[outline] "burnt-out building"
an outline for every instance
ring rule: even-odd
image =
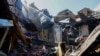
[[[66,9],[68,10],[64,10],[58,13],[58,14],[55,18],[55,22],[57,22],[61,23],[62,22],[58,22],[67,18],[69,18],[68,21],[69,19],[69,23],[67,24],[61,24],[65,26],[65,30],[62,36],[65,36],[61,38],[64,39],[62,38],[66,39],[67,42],[72,42],[67,40],[69,40],[72,39],[70,40],[76,41],[76,39],[81,39],[79,40],[84,39],[86,39],[96,26],[99,25],[99,21],[100,21],[98,18],[94,17],[95,15],[92,14],[94,13],[91,9],[87,8],[85,8],[81,9],[79,12],[78,10],[78,15],[73,14],[70,10]],[[72,36],[74,37],[71,37]]]
[[[88,8],[85,8],[81,9],[79,12],[78,10],[78,15],[76,15],[71,12],[67,12],[67,15],[63,10],[62,13],[63,11],[62,15],[63,15],[65,16],[65,14],[68,19],[69,17],[69,24],[64,24],[69,26],[65,27],[66,30],[65,31],[66,34],[65,35],[67,36],[63,37],[67,39],[67,44],[71,45],[75,45],[75,47],[78,47],[88,39],[91,38],[89,36],[91,35],[93,31],[96,31],[93,29],[96,29],[94,28],[100,24],[99,21],[100,23],[99,13],[98,11],[98,14],[96,10],[95,12]],[[65,18],[62,16],[63,19]],[[59,13],[61,14],[61,12]]]

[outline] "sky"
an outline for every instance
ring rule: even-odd
[[[100,8],[100,0],[28,0],[28,4],[34,2],[37,7],[41,10],[42,9],[48,9],[48,11],[49,11],[51,15],[56,16],[57,14],[58,13],[63,10],[67,9],[71,10],[74,14],[77,14],[78,11],[86,7],[87,8],[89,8],[93,10],[97,7],[99,6]]]

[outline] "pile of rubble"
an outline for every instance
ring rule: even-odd
[[[68,50],[70,54],[70,52],[77,49],[84,43],[87,38],[88,40],[88,36],[92,34],[92,32],[95,28],[96,26],[100,25],[100,15],[99,11],[92,11],[91,9],[87,8],[85,8],[79,11],[78,14],[78,15],[73,14],[69,9],[64,10],[60,12],[59,12],[57,16],[53,16],[49,14],[48,10],[46,9],[39,10],[34,4],[35,3],[30,3],[32,4],[28,5],[26,0],[24,0],[22,3],[22,0],[0,0],[0,37],[1,35],[0,42],[0,55],[9,56],[48,56],[53,55],[60,56],[64,56],[67,49]],[[89,55],[91,55],[90,52],[92,52],[92,54],[99,53],[94,51],[94,47],[96,47],[100,45],[99,43],[100,41],[96,41],[97,44],[92,46],[90,51],[88,50]],[[82,54],[86,56],[87,56],[87,53]],[[100,38],[96,38],[100,40]],[[96,50],[99,48],[95,49]],[[99,34],[100,36],[100,33]],[[56,49],[58,50],[55,50]],[[72,50],[69,50],[70,49]],[[99,52],[100,54],[100,51]]]

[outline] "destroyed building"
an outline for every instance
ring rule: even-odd
[[[88,8],[84,8],[78,12],[78,15],[73,14],[70,10],[66,9],[68,10],[64,10],[58,13],[59,14],[55,17],[55,21],[56,21],[60,23],[62,23],[58,21],[60,21],[65,19],[69,20],[69,24],[64,24],[65,26],[65,31],[64,33],[62,32],[63,33],[62,36],[65,32],[65,35],[65,36],[61,38],[66,39],[65,42],[69,45],[74,45],[75,46],[76,45],[77,48],[81,42],[81,44],[84,43],[86,39],[88,39],[89,36],[92,32],[92,30],[93,32],[96,26],[99,26],[100,23],[98,22],[100,22],[99,15],[98,13],[95,17],[95,14],[93,13],[97,13],[93,11]],[[93,50],[89,51],[89,49],[84,53],[82,54],[81,52],[81,55],[85,56],[84,55],[86,56],[90,54],[88,54],[86,53],[93,52]],[[96,44],[92,44],[95,45],[98,46],[99,44],[100,41],[96,42],[99,43],[97,45]],[[90,48],[94,48],[94,46],[90,47]],[[94,54],[96,53],[92,53],[91,55]],[[100,33],[98,36],[99,38]],[[79,43],[78,45],[75,44]],[[98,41],[98,38],[97,39]]]
[[[69,56],[73,54],[70,52],[74,50],[74,55],[78,56],[82,56],[97,55],[100,53],[100,33],[100,11],[94,11],[88,8],[84,8],[77,12],[79,13],[76,15],[71,11],[68,9],[62,11],[57,14],[57,16],[54,16],[50,15],[47,9],[44,9],[40,10],[40,9],[36,7],[34,3],[31,3],[29,6],[26,1],[27,0],[0,0],[0,38],[0,55],[9,56],[20,56],[20,55],[24,56],[25,55],[27,56],[34,55],[32,56],[36,55],[40,56],[48,53],[49,54],[55,54],[56,52],[56,56]],[[55,53],[54,51],[55,51],[54,49],[57,49]],[[49,48],[46,50],[44,49]],[[53,51],[50,50],[52,50],[53,48]],[[65,46],[66,44],[66,48]],[[53,20],[55,21],[52,21]]]

